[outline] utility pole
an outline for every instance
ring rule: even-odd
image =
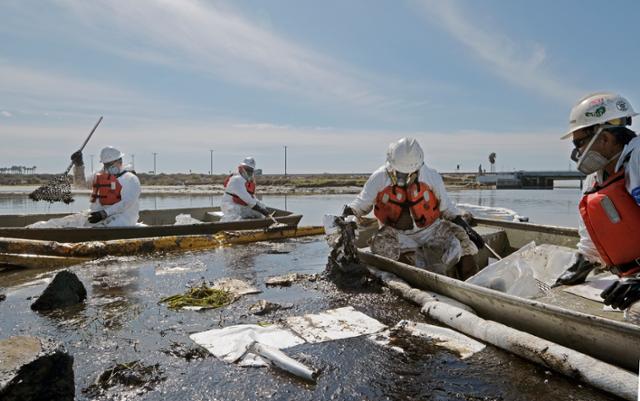
[[[132,159],[131,165],[131,169],[134,170],[135,170],[135,154],[131,154],[131,161]]]
[[[94,155],[92,154],[90,155],[91,163],[91,172],[92,172],[96,171],[94,169]]]
[[[153,172],[154,170],[154,175],[157,174],[156,165],[156,159],[157,153],[155,152],[153,152],[154,162],[154,167]]]
[[[287,146],[284,146],[284,173],[285,179],[287,176]]]
[[[214,150],[212,149],[210,149],[210,175],[213,175],[213,156]]]

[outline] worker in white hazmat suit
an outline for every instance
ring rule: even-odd
[[[423,150],[414,138],[403,138],[388,147],[386,163],[372,174],[355,200],[344,207],[343,216],[354,215],[361,218],[373,210],[381,228],[372,241],[371,247],[373,252],[396,259],[415,250],[415,264],[420,267],[428,267],[437,272],[461,279],[466,279],[477,272],[477,265],[473,257],[484,244],[482,237],[473,230],[462,218],[462,211],[457,208],[448,197],[442,178],[436,171],[426,166],[423,161]],[[399,252],[392,250],[394,242],[398,244]]]
[[[223,213],[222,221],[234,221],[248,219],[255,219],[262,218],[269,215],[270,213],[266,206],[255,197],[256,187],[254,172],[256,164],[253,157],[246,157],[238,167],[237,172],[233,173],[226,178],[224,182],[224,193],[221,203],[221,209]]]
[[[621,309],[626,309],[640,299],[640,138],[629,127],[632,117],[637,115],[628,100],[616,93],[601,92],[589,95],[579,100],[570,113],[569,131],[562,138],[572,138],[574,148],[570,157],[577,164],[577,169],[587,175],[584,186],[585,190],[579,205],[580,214],[578,251],[576,261],[558,280],[556,284],[580,284],[595,266],[603,265],[621,278],[601,294],[605,304]]]
[[[124,154],[112,146],[107,146],[101,150],[100,161],[103,165],[102,169],[94,174],[87,180],[85,176],[82,154],[79,150],[70,157],[74,164],[74,186],[87,187],[92,190],[90,197],[90,214],[86,222],[92,226],[101,227],[136,226],[139,216],[139,200],[141,189],[139,180],[135,173],[126,169],[123,165]]]

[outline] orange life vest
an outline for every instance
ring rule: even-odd
[[[256,187],[255,181],[251,180],[252,181],[245,181],[245,187],[248,193],[253,197],[255,193]],[[243,201],[240,197],[235,194],[228,192],[224,192],[232,196],[234,204],[235,203],[243,206],[247,206],[247,203]],[[226,189],[231,178],[235,174],[231,174],[226,177],[223,183],[224,188]]]
[[[601,258],[609,267],[613,267],[616,272],[621,275],[629,275],[640,271],[640,207],[626,190],[624,168],[600,185],[596,185],[582,197],[579,207],[580,213],[591,238],[597,249]]]
[[[394,227],[398,222],[404,208],[409,208],[413,219],[416,225],[421,228],[428,227],[440,217],[439,201],[429,186],[422,182],[410,184],[406,189],[402,187],[393,185],[388,186],[378,193],[374,207],[374,213],[378,220],[384,224]]]
[[[122,186],[119,182],[118,177],[127,172],[125,171],[117,175],[114,175],[103,172],[97,173],[94,179],[90,198],[90,202],[94,203],[97,199],[101,205],[106,206],[113,205],[121,200],[121,194]]]

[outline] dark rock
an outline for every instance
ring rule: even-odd
[[[5,300],[6,299],[6,295],[4,294],[0,294],[0,302]]]
[[[53,341],[30,337],[19,336],[0,340],[0,400],[7,401],[74,400],[75,391],[73,365],[73,357],[67,353],[61,345]]]
[[[37,300],[31,305],[31,309],[41,311],[67,307],[81,302],[85,300],[87,296],[85,287],[75,274],[66,270],[58,273]]]

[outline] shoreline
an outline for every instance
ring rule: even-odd
[[[328,186],[306,187],[271,185],[258,186],[257,194],[264,195],[290,195],[294,196],[315,195],[344,195],[351,194],[356,195],[361,191],[362,187],[358,186]],[[224,192],[223,186],[218,184],[211,185],[178,185],[142,186],[142,195],[214,195],[221,196]],[[20,186],[2,185],[0,188],[0,195],[16,196],[27,195],[38,187],[37,185]],[[490,189],[485,187],[481,188],[462,185],[446,185],[446,189],[450,191],[470,190],[477,189]],[[90,194],[90,189],[72,189],[74,195]]]

